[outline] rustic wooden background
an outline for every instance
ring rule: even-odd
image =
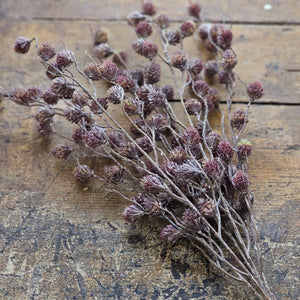
[[[35,131],[34,109],[30,110],[4,100],[0,105],[0,299],[254,299],[246,288],[225,278],[207,264],[205,260],[183,241],[172,247],[163,244],[157,237],[158,228],[154,225],[131,226],[123,222],[121,214],[127,203],[113,195],[105,194],[96,186],[91,185],[83,186],[76,183],[71,175],[74,165],[72,158],[62,165],[48,154],[58,138],[46,140],[39,137]],[[266,276],[278,299],[300,299],[299,221],[300,165],[300,63],[299,59],[300,39],[300,2],[296,0],[243,0],[213,1],[203,0],[205,19],[212,22],[224,22],[231,25],[235,36],[234,45],[240,61],[237,71],[245,82],[261,80],[266,88],[266,95],[263,100],[254,104],[251,110],[250,121],[246,136],[255,145],[250,164],[251,184],[256,196],[255,209],[264,251]],[[130,49],[129,40],[134,41],[134,34],[125,28],[124,16],[139,8],[140,1],[102,0],[46,0],[40,1],[13,0],[0,2],[0,85],[8,89],[34,84],[42,88],[47,87],[48,83],[32,50],[28,56],[16,55],[11,48],[15,38],[21,35],[29,37],[38,36],[41,42],[48,41],[61,50],[65,45],[77,55],[83,64],[88,60],[83,51],[90,51],[91,39],[90,29],[109,28],[109,43],[116,49]],[[188,1],[169,1],[155,1],[162,12],[167,12],[177,22],[186,16],[185,7]],[[245,92],[239,88],[236,99],[236,107],[241,107],[246,100]],[[195,42],[191,39],[186,46],[191,54],[199,55]],[[214,124],[221,118],[216,112],[210,117]],[[264,9],[264,4],[272,4],[272,9]]]

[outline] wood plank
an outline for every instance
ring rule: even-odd
[[[261,102],[268,103],[299,103],[300,85],[300,73],[296,62],[294,63],[297,51],[300,47],[300,39],[295,38],[300,35],[300,26],[268,26],[246,25],[233,25],[233,31],[235,36],[234,47],[239,57],[239,63],[235,70],[244,82],[252,82],[258,80],[262,82],[265,88],[265,95]],[[24,21],[18,22],[5,19],[1,21],[1,27],[3,46],[3,54],[0,58],[0,80],[9,89],[21,85],[26,85],[39,82],[42,88],[47,87],[46,75],[42,76],[41,67],[34,55],[34,50],[30,51],[30,55],[22,56],[15,54],[12,50],[12,46],[16,37],[22,35],[31,37],[37,35],[41,43],[47,41],[53,44],[58,49],[62,49],[66,46],[76,53],[81,68],[90,62],[84,51],[92,53],[91,44],[92,40],[90,30],[90,26],[94,29],[106,27],[109,31],[109,41],[112,47],[117,50],[128,50],[130,54],[134,56],[130,43],[136,40],[135,33],[121,23],[102,22],[96,23],[60,22],[44,21],[28,22]],[[199,56],[203,59],[207,59],[207,53],[200,52],[198,42],[191,39],[185,40],[185,48],[190,55]],[[236,101],[248,101],[244,86],[239,83],[236,95]],[[172,83],[172,78],[165,66],[162,79],[164,83]],[[147,63],[145,59],[139,57],[137,61],[143,64]],[[217,83],[217,89],[223,90]],[[40,80],[41,74],[44,81]],[[173,47],[171,51],[176,51]],[[101,93],[101,85],[99,87]]]
[[[1,14],[8,17],[17,18],[25,17],[26,18],[77,19],[110,20],[120,20],[127,16],[132,11],[140,10],[139,1],[129,0],[103,0],[99,1],[95,0],[91,0],[87,2],[82,0],[74,0],[56,1],[46,0],[33,2],[29,0],[16,0],[12,1],[0,1],[0,8]],[[299,1],[295,0],[264,1],[264,0],[239,0],[215,1],[204,0],[200,1],[203,8],[203,15],[204,19],[213,21],[267,23],[290,23],[299,22],[300,18],[300,6]],[[184,19],[187,15],[186,9],[187,5],[187,1],[183,0],[179,0],[175,2],[170,0],[162,1],[155,0],[154,2],[161,13],[169,14],[172,20]]]
[[[0,193],[0,252],[0,295],[12,298],[68,298],[91,299],[96,298],[141,299],[181,298],[186,299],[200,298],[211,299],[253,299],[245,288],[224,278],[212,269],[207,267],[204,260],[183,241],[174,247],[163,245],[157,237],[158,228],[154,225],[129,226],[122,221],[121,215],[126,203],[117,196],[103,193],[99,185],[78,185],[71,175],[75,163],[72,159],[64,165],[54,160],[48,153],[59,139],[45,141],[37,136],[34,129],[35,119],[26,117],[34,114],[34,109],[30,110],[5,101],[1,103],[0,120],[0,142],[1,146]],[[298,287],[299,243],[299,195],[300,189],[299,170],[300,162],[299,147],[300,143],[298,118],[300,107],[253,105],[246,135],[255,147],[250,162],[250,178],[256,198],[255,208],[265,253],[266,275],[278,299],[296,299],[299,295]],[[210,115],[211,122],[216,127],[220,120],[218,112]],[[66,125],[60,124],[59,129],[67,130]],[[179,103],[173,108],[179,112]],[[124,123],[121,116],[118,121]]]

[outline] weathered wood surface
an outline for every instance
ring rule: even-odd
[[[22,18],[71,19],[76,20],[80,19],[101,20],[119,20],[124,18],[132,11],[139,10],[141,1],[131,0],[92,0],[88,1],[82,0],[61,0],[53,1],[49,0],[39,1],[35,1],[34,4],[29,0],[13,0],[9,1],[0,1],[0,11],[3,15],[15,18]],[[203,16],[204,20],[216,21],[235,22],[243,23],[247,22],[256,23],[300,23],[300,4],[298,0],[280,0],[274,1],[254,0],[224,0],[216,1],[204,0],[200,2],[203,7]],[[186,9],[188,1],[184,0],[172,1],[162,1],[156,0],[155,3],[161,13],[168,13],[174,20],[183,19],[188,14]]]
[[[34,47],[29,56],[21,57],[11,50],[15,38],[21,35],[30,37],[38,36],[40,43],[47,41],[55,45],[57,49],[64,49],[64,44],[78,56],[79,65],[82,67],[91,62],[85,53],[88,48],[88,54],[92,54],[92,37],[90,29],[106,28],[109,32],[109,42],[112,48],[118,51],[127,50],[129,54],[134,55],[131,45],[136,39],[134,31],[123,23],[115,22],[84,23],[45,21],[32,22],[14,21],[4,18],[1,22],[3,42],[2,46],[4,55],[0,56],[0,79],[7,88],[24,85],[30,82],[46,87],[48,83],[45,74],[41,80],[42,66],[38,63]],[[233,25],[233,31],[235,36],[234,47],[239,57],[239,63],[236,67],[236,71],[244,82],[252,82],[259,79],[264,85],[266,94],[263,100],[257,102],[270,103],[299,103],[300,85],[300,63],[297,59],[297,54],[300,44],[300,26],[269,26],[247,25]],[[201,46],[197,39],[190,38],[185,41],[185,49],[191,56],[196,55],[207,60],[206,52],[200,52]],[[244,85],[239,85],[236,96],[237,101],[248,101]],[[166,83],[173,83],[167,67],[162,64],[165,71],[162,79]],[[145,64],[147,59],[139,57],[139,61]],[[216,85],[221,91],[225,90]],[[7,64],[8,59],[11,63]]]
[[[154,225],[132,227],[122,221],[121,214],[126,205],[124,201],[112,194],[104,194],[97,184],[78,185],[71,175],[75,162],[72,158],[63,164],[53,159],[49,153],[59,139],[44,140],[35,133],[34,111],[3,100],[0,106],[0,299],[7,299],[254,299],[246,288],[225,278],[207,264],[204,259],[183,241],[172,247],[163,244],[157,237],[158,228]],[[300,297],[299,285],[299,239],[300,149],[299,94],[299,77],[297,57],[299,26],[250,26],[232,26],[236,36],[235,48],[240,58],[239,72],[245,81],[262,80],[266,88],[265,102],[277,103],[273,105],[252,105],[249,126],[245,134],[255,147],[250,164],[251,184],[256,196],[255,209],[264,251],[266,275],[278,299],[296,299]],[[90,43],[89,23],[80,22],[13,21],[3,17],[0,28],[3,51],[0,57],[0,84],[10,89],[16,86],[35,84],[44,88],[49,84],[39,71],[40,67],[33,55],[18,56],[12,52],[11,46],[16,36],[22,34],[30,36],[38,35],[41,41],[49,41],[62,48],[63,44],[59,38],[83,60],[88,61],[83,53]],[[34,5],[27,2],[27,6],[13,6],[22,2],[1,1],[1,14],[17,16],[25,15],[26,10],[54,17],[52,13],[59,2],[51,2],[53,6],[47,6],[48,10],[41,9],[49,1],[40,1]],[[100,26],[111,27],[111,45],[117,48],[129,47],[122,38],[122,26],[117,22],[98,22],[92,24],[93,28]],[[79,2],[70,10],[76,13],[73,18],[84,18],[86,13]],[[260,19],[250,10],[247,18],[241,13],[241,20],[270,21],[267,17]],[[287,16],[290,8],[282,1],[284,8],[281,15],[273,15],[273,20],[280,21],[282,16]],[[91,12],[102,5],[91,1],[84,6]],[[210,115],[211,122],[217,126],[220,119],[218,112]],[[238,90],[238,100],[245,100],[245,92]],[[108,3],[106,17],[113,10]],[[63,132],[67,128],[63,123],[58,126]],[[196,55],[198,50],[194,46],[189,49]],[[117,8],[115,18],[120,18],[121,13]],[[294,21],[293,13],[285,21]],[[178,104],[174,104],[175,110],[179,109]],[[118,1],[124,6],[126,1]],[[295,72],[286,72],[291,68]],[[290,107],[285,103],[294,103]],[[133,1],[128,1],[129,8]]]

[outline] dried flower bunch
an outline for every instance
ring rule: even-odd
[[[94,35],[94,54],[98,61],[90,57],[91,62],[81,70],[74,53],[68,50],[56,51],[48,42],[39,46],[36,38],[30,39],[21,37],[16,40],[14,48],[17,53],[27,53],[32,42],[36,41],[37,55],[45,67],[47,77],[51,80],[49,88],[43,91],[36,87],[20,88],[4,94],[18,104],[29,106],[40,106],[36,116],[38,133],[45,137],[58,133],[55,128],[55,117],[61,117],[74,127],[72,137],[64,137],[66,144],[57,145],[52,151],[53,156],[64,160],[72,154],[77,158],[78,164],[74,174],[79,183],[95,178],[104,183],[103,188],[117,193],[130,202],[123,214],[125,221],[136,224],[144,215],[165,220],[165,224],[160,233],[160,238],[165,242],[174,244],[180,239],[188,239],[211,264],[232,278],[247,284],[257,296],[263,299],[275,299],[268,286],[263,272],[258,234],[252,212],[254,196],[250,190],[247,172],[249,155],[252,147],[250,142],[242,138],[248,119],[250,104],[264,95],[262,84],[254,81],[245,88],[250,100],[245,110],[241,109],[232,112],[231,108],[236,86],[236,77],[233,70],[239,61],[232,47],[233,34],[230,29],[218,24],[201,24],[200,14],[201,6],[197,3],[191,3],[188,9],[191,20],[178,25],[171,25],[169,17],[164,14],[158,15],[152,2],[144,2],[141,11],[132,12],[127,18],[129,26],[136,32],[137,38],[132,44],[133,55],[126,51],[116,52],[109,46],[107,31],[97,30]],[[218,108],[222,96],[206,82],[214,78],[225,86],[228,121],[227,130],[223,111],[221,132],[212,129],[208,118],[209,112]],[[214,59],[205,62],[196,57],[189,57],[183,48],[187,38],[195,35]],[[116,106],[128,121],[130,129],[125,129],[111,112],[111,106]],[[80,161],[91,156],[101,160],[103,167],[96,171]],[[160,85],[163,63],[169,69],[174,85]],[[97,81],[107,82],[107,89],[105,94],[97,95]],[[181,104],[180,116],[176,115],[171,104],[175,97]],[[135,57],[142,58],[144,65],[132,63]],[[135,192],[126,188],[129,182],[135,183]],[[81,83],[82,77],[86,79],[87,85]]]

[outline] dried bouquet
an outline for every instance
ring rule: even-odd
[[[249,101],[245,109],[231,110],[237,82],[243,84],[233,70],[239,59],[231,46],[233,37],[231,29],[219,24],[204,24],[200,18],[201,6],[197,3],[191,3],[188,9],[191,20],[178,25],[171,25],[169,17],[164,14],[156,15],[156,9],[151,2],[144,2],[141,11],[132,12],[127,18],[129,26],[136,32],[137,38],[131,45],[131,51],[116,52],[109,46],[107,31],[97,30],[94,34],[93,55],[89,55],[90,63],[81,70],[73,52],[66,49],[58,52],[47,42],[39,45],[37,38],[18,37],[14,46],[15,52],[24,54],[29,51],[31,44],[35,43],[38,57],[46,69],[46,75],[51,80],[49,88],[43,91],[36,87],[20,88],[2,94],[21,106],[39,106],[36,116],[38,133],[46,138],[53,133],[64,138],[65,144],[57,145],[52,151],[53,156],[59,159],[66,159],[71,153],[78,163],[74,175],[80,183],[94,178],[103,182],[103,189],[115,192],[130,202],[123,214],[125,221],[136,224],[144,215],[149,215],[145,222],[155,219],[165,220],[159,236],[163,241],[174,244],[180,239],[185,239],[192,243],[212,265],[230,277],[246,284],[261,299],[274,299],[263,273],[259,237],[252,211],[254,196],[250,190],[247,172],[251,143],[242,137],[248,121],[248,114],[251,103],[263,96],[263,87],[258,81],[245,86]],[[211,110],[219,110],[220,94],[207,83],[217,79],[224,86],[226,93],[227,112],[222,112],[220,133],[211,127],[208,116]],[[190,36],[195,36],[204,50],[209,52],[214,59],[204,62],[197,57],[189,57],[184,50],[184,44],[189,42]],[[71,137],[58,132],[54,122],[61,117],[74,129]],[[173,80],[173,85],[159,85],[164,63]],[[81,161],[92,156],[101,162],[99,169],[92,169]],[[97,91],[97,81],[106,82],[107,91],[99,95]],[[118,119],[121,112],[128,121],[128,129],[121,125]],[[175,98],[181,105],[181,111],[176,114],[172,102]],[[120,111],[116,117],[112,112],[111,106]],[[134,182],[135,192],[129,188],[129,182]]]

